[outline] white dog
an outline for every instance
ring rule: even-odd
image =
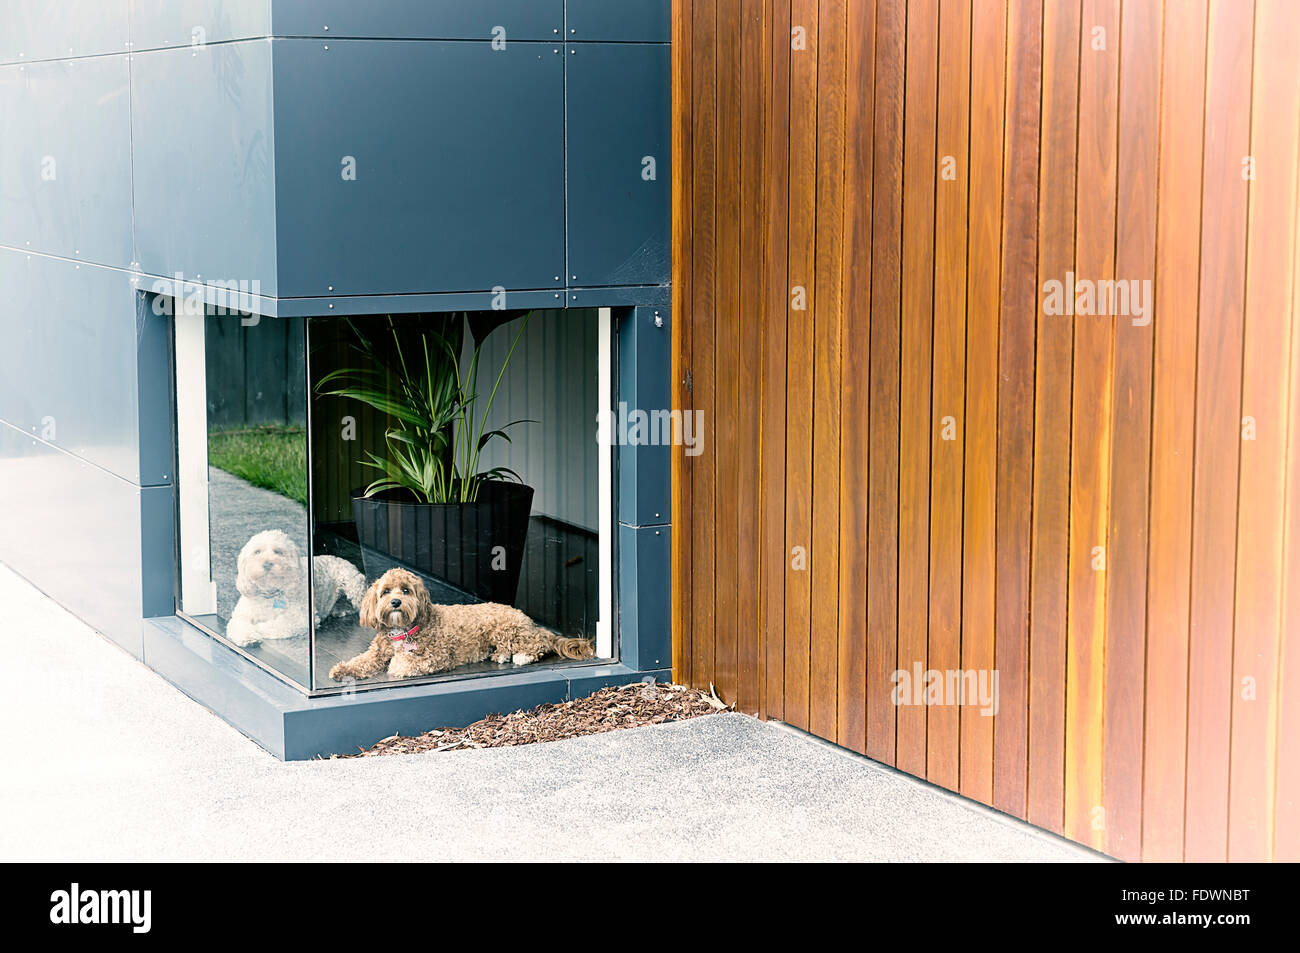
[[[279,530],[266,530],[256,534],[245,544],[238,557],[236,587],[241,595],[226,627],[226,638],[240,646],[253,645],[263,640],[284,639],[307,634],[309,610],[307,594],[308,564],[289,535]],[[333,556],[313,556],[312,566],[317,624],[332,613],[341,615],[359,607],[366,588],[364,576],[349,561]]]

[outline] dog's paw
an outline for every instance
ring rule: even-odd
[[[332,680],[341,681],[348,676],[344,670],[343,663],[337,663],[329,670],[329,676]]]
[[[536,661],[536,657],[525,653],[515,653],[512,658],[513,664],[517,666],[521,666],[530,664]]]
[[[511,659],[510,655],[506,653],[499,653],[491,657],[491,661],[497,664],[502,665],[510,663]]]

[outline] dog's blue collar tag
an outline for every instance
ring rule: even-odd
[[[278,598],[273,601],[272,606],[275,609],[286,609],[286,603],[283,598]]]

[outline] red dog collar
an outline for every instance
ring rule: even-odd
[[[420,631],[420,626],[414,626],[403,634],[395,635],[390,635],[390,639],[394,641],[404,641],[408,636],[412,636]]]

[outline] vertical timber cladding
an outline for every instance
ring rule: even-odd
[[[1123,859],[1300,860],[1300,89],[1300,7],[1284,0],[676,0],[673,27],[675,405],[705,412],[704,453],[674,459],[674,665],[677,676],[758,715],[782,720]],[[895,672],[962,673],[976,690],[962,705],[908,691]]]

